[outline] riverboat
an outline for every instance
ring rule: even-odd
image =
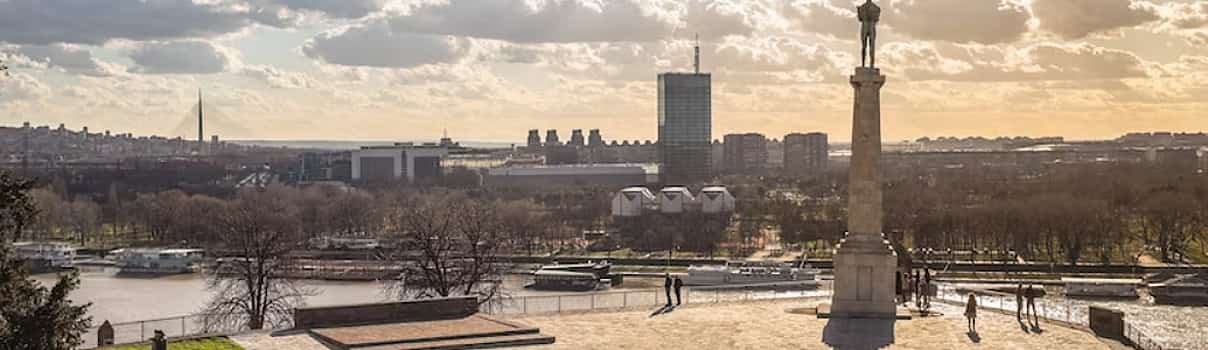
[[[149,248],[123,248],[115,250],[110,253],[119,269],[118,274],[129,276],[150,276],[193,273],[197,271],[204,256],[204,249],[171,249]]]
[[[1115,298],[1139,298],[1137,288],[1143,282],[1139,279],[1118,279],[1096,278],[1085,278],[1063,277],[1062,281],[1065,287],[1065,295],[1069,297]]]
[[[1208,273],[1203,272],[1198,274],[1165,274],[1150,276],[1146,278],[1148,282],[1147,286],[1155,304],[1180,305],[1208,305]]]
[[[534,282],[526,287],[541,290],[570,291],[589,291],[621,283],[621,276],[611,275],[611,265],[608,261],[596,262],[588,261],[587,263],[571,264],[561,264],[545,265],[533,273]]]
[[[789,285],[817,285],[816,277],[817,273],[815,269],[796,267],[779,263],[743,262],[728,262],[724,265],[693,265],[688,268],[688,274],[684,281],[685,285],[696,286],[747,285],[751,284],[774,285],[778,284]]]
[[[595,274],[588,272],[577,272],[566,270],[539,270],[533,273],[534,282],[525,287],[540,290],[563,291],[592,291],[600,288],[606,285]]]
[[[25,260],[26,268],[32,273],[41,273],[52,272],[74,268],[74,260],[76,257],[76,249],[67,243],[61,242],[17,242],[12,245],[17,256]]]

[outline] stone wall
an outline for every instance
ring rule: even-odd
[[[294,327],[299,329],[406,322],[426,321],[465,318],[478,312],[478,303],[476,297],[453,297],[410,301],[332,306],[297,308],[294,312]]]

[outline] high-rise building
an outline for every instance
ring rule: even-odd
[[[784,168],[786,172],[795,173],[803,175],[816,175],[825,173],[828,166],[828,134],[815,132],[806,134],[795,133],[786,135],[783,140]]]
[[[591,129],[588,136],[587,145],[590,147],[602,147],[606,145],[603,139],[599,129]]]
[[[553,147],[561,145],[559,138],[557,134],[557,130],[553,129],[549,129],[546,133],[545,144],[546,147]]]
[[[532,129],[528,131],[527,144],[528,149],[536,149],[541,147],[541,143],[540,132],[538,129]]]
[[[723,147],[723,168],[729,172],[740,173],[761,173],[766,167],[768,155],[767,148],[767,139],[762,134],[754,133],[748,133],[746,134],[729,134],[724,136]]]
[[[660,175],[664,183],[692,183],[706,181],[711,178],[712,149],[710,141],[712,136],[711,91],[711,74],[699,72],[699,45],[695,48],[694,73],[664,73],[658,75],[658,143],[661,166]]]
[[[577,147],[581,147],[585,146],[585,139],[581,129],[573,129],[571,137],[568,144],[570,146]]]

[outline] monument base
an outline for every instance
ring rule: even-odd
[[[895,299],[895,282],[897,267],[897,257],[889,243],[878,236],[870,235],[852,235],[841,241],[834,258],[834,283],[830,318],[858,318],[895,319],[898,315]]]

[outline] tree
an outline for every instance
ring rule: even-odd
[[[0,349],[28,350],[65,350],[74,348],[83,343],[82,335],[90,325],[91,318],[86,316],[90,304],[75,306],[67,295],[79,285],[78,274],[74,272],[61,275],[59,281],[49,290],[30,279],[23,260],[16,256],[6,244],[0,244]],[[30,182],[11,177],[7,172],[0,171],[0,240],[17,237],[34,216],[36,212],[28,193],[31,188]]]
[[[208,288],[214,294],[205,308],[203,323],[208,330],[216,330],[226,327],[244,327],[255,330],[287,324],[291,319],[294,308],[303,304],[304,297],[314,293],[285,275],[285,271],[290,265],[287,254],[298,242],[298,229],[294,215],[295,209],[277,193],[270,191],[246,190],[224,211],[220,219],[221,230],[218,236],[219,246],[234,254],[235,258],[225,259],[208,277]]]
[[[457,296],[476,296],[481,304],[500,297],[502,274],[506,271],[506,267],[496,263],[500,242],[503,238],[501,221],[496,211],[496,203],[468,198],[462,193],[436,193],[405,198],[394,208],[393,225],[400,243],[399,250],[388,258],[402,270],[395,283],[388,285],[386,290],[402,300]]]

